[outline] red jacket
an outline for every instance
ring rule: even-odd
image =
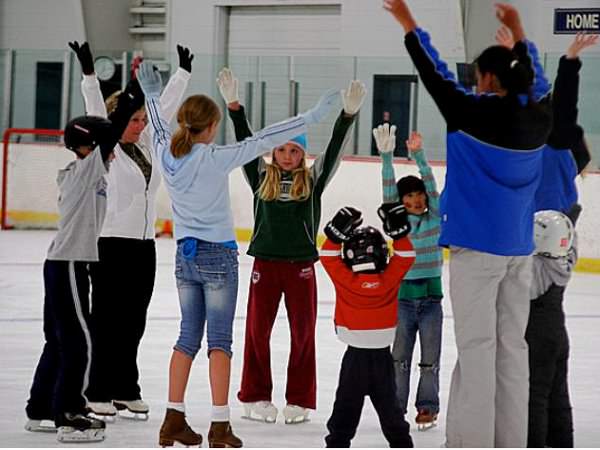
[[[393,242],[394,253],[384,271],[377,274],[354,273],[341,259],[341,244],[337,244],[327,239],[321,249],[320,260],[334,284],[336,293],[335,322],[338,338],[343,342],[354,347],[365,348],[383,348],[393,343],[397,321],[397,295],[401,281],[415,260],[415,253],[409,239],[406,237]]]

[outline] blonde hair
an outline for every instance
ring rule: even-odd
[[[105,99],[105,104],[107,115],[113,114],[112,113],[116,110],[118,103],[118,99],[119,95],[124,91],[118,90]],[[139,111],[141,110],[144,111],[146,106],[142,105]]]
[[[174,157],[179,158],[189,153],[193,145],[193,138],[216,122],[218,123],[221,119],[221,113],[219,107],[211,98],[204,95],[192,95],[185,100],[180,107],[177,114],[177,120],[179,127],[172,136],[171,145],[171,152]]]
[[[300,166],[292,171],[292,186],[290,192],[290,198],[294,201],[303,201],[309,198],[312,190],[310,172],[306,165],[306,160],[303,154]],[[258,193],[260,198],[265,201],[270,201],[277,200],[280,195],[281,169],[276,163],[273,156],[273,162],[266,165],[266,174],[259,188]]]

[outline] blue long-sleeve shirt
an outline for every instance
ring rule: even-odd
[[[231,145],[220,146],[213,144],[194,144],[190,152],[182,157],[176,158],[170,152],[171,134],[168,123],[161,117],[158,97],[146,96],[146,102],[149,119],[153,132],[153,149],[170,197],[174,220],[174,235],[176,239],[191,237],[210,242],[226,242],[235,240],[234,225],[229,192],[229,173],[236,168],[242,166],[275,147],[283,144],[296,136],[306,132],[306,122],[300,115],[265,128],[244,141]]]

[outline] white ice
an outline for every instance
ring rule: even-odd
[[[1,231],[0,236],[0,343],[1,347],[0,394],[0,434],[2,447],[59,447],[54,434],[32,433],[24,430],[25,416],[24,410],[33,373],[43,345],[42,322],[43,287],[42,266],[46,250],[54,234],[46,231]],[[331,412],[344,345],[337,341],[333,331],[332,316],[334,296],[332,285],[321,266],[317,264],[319,295],[317,333],[318,382],[318,407],[307,424],[285,425],[279,416],[276,424],[264,424],[240,419],[243,410],[236,396],[240,380],[247,292],[252,259],[244,254],[244,244],[240,250],[240,285],[234,335],[234,353],[230,399],[233,427],[247,447],[324,447],[325,424]],[[121,419],[108,425],[106,441],[89,447],[156,447],[167,396],[167,378],[169,357],[178,333],[179,310],[173,272],[175,242],[171,239],[158,239],[157,243],[158,255],[158,272],[145,335],[140,348],[139,363],[143,396],[152,408],[148,422],[134,422]],[[579,447],[596,447],[600,445],[600,429],[598,425],[600,396],[600,348],[598,336],[600,328],[600,275],[575,274],[566,293],[567,323],[571,339],[570,386],[575,426],[575,444]],[[415,447],[439,447],[444,441],[445,417],[450,376],[456,357],[450,303],[444,299],[444,328],[441,370],[441,413],[438,427],[424,432],[416,431],[412,405],[408,418]],[[192,428],[206,436],[210,420],[210,397],[205,353],[201,350],[194,364],[186,399],[187,415]],[[284,392],[289,343],[289,334],[285,310],[282,305],[272,337],[272,362],[274,385],[273,401],[280,410],[285,406]],[[387,443],[382,434],[372,405],[367,400],[353,447],[386,447]],[[414,396],[418,374],[417,364],[419,351],[417,346],[412,368],[410,405],[414,404]],[[447,293],[447,269],[444,278]]]

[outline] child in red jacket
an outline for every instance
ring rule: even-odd
[[[389,203],[381,206],[378,211],[383,222],[384,230],[393,240],[394,255],[388,260],[388,247],[382,234],[373,227],[358,228],[362,222],[361,212],[351,207],[342,208],[325,227],[326,241],[321,250],[321,262],[334,283],[336,293],[335,322],[337,337],[348,346],[343,358],[333,411],[327,425],[330,434],[325,439],[327,447],[349,447],[359,422],[365,396],[369,396],[380,420],[382,430],[391,447],[413,447],[408,424],[405,419],[396,394],[393,362],[390,347],[394,339],[397,320],[397,296],[400,283],[414,261],[415,254],[410,240],[406,237],[410,230],[407,213],[403,205],[399,203]]]

